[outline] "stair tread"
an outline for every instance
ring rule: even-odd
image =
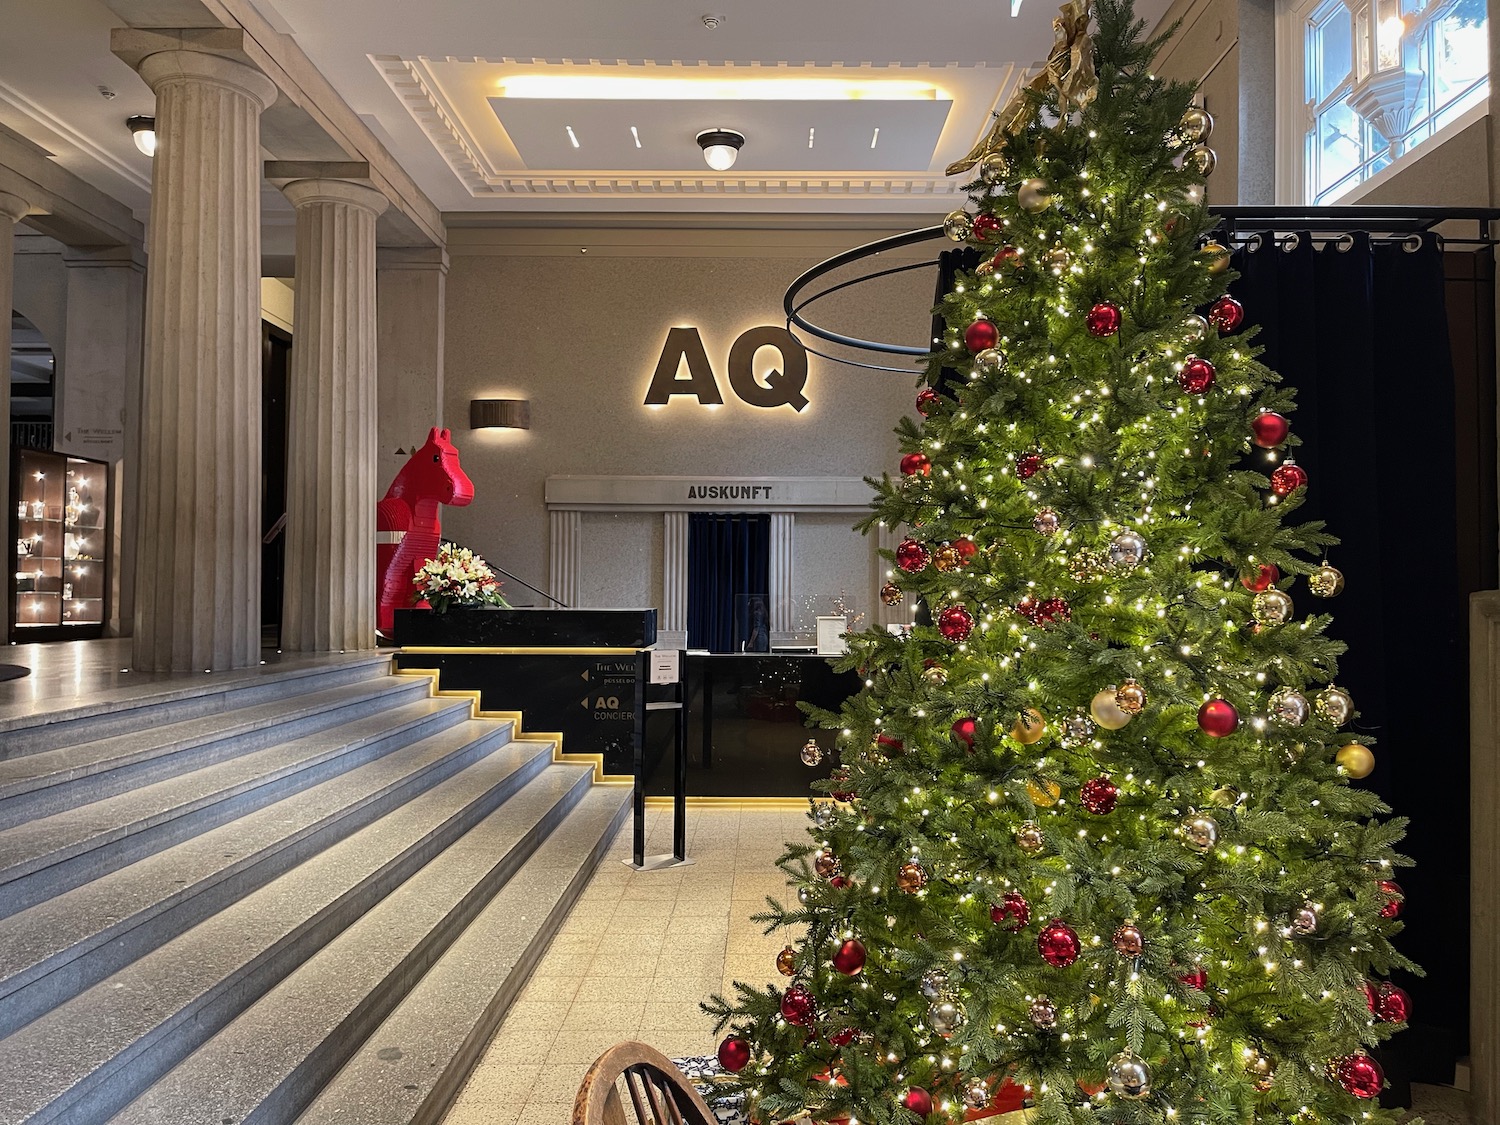
[[[189,1120],[243,1120],[270,1097],[333,1035],[358,1034],[358,1015],[367,997],[400,970],[430,933],[445,924],[459,904],[510,853],[533,846],[542,802],[526,812],[512,806],[521,794],[479,824],[300,967],[111,1120],[112,1125],[148,1125]],[[601,799],[601,791],[588,789],[585,776],[555,783],[549,796],[557,804],[574,795],[577,807],[560,810],[567,816],[506,881],[493,902],[504,896],[512,926],[522,926],[563,896],[577,866],[558,845],[591,829],[596,840],[620,803]],[[540,896],[522,901],[511,890],[519,882]]]
[[[383,817],[334,844],[80,994],[53,1009],[0,1042],[0,1120],[25,1121],[71,1090],[70,1102],[89,1099],[105,1082],[117,1087],[136,1057],[169,1029],[212,1034],[211,1004],[233,1000],[228,993],[250,973],[275,959],[286,972],[298,937],[306,934],[337,905],[432,839],[443,825],[461,823],[466,811],[481,807],[504,778],[518,771],[535,748],[511,744],[472,764]],[[576,772],[586,768],[553,763],[546,770]]]
[[[467,709],[469,703],[430,697],[338,726],[252,751],[169,778],[0,830],[0,885],[87,850],[112,843],[131,832],[147,828],[353,750],[444,710]]]
[[[289,681],[303,678],[314,679],[328,671],[344,671],[367,666],[374,676],[391,663],[389,650],[342,654],[316,654],[305,657],[285,656],[275,663],[199,676],[138,674],[138,681],[128,686],[91,692],[87,700],[59,707],[53,698],[19,700],[0,704],[0,733],[15,732],[155,706],[159,704],[235,691],[279,681]]]
[[[392,695],[398,696],[422,690],[419,680],[392,682],[391,678],[378,678],[172,723],[16,757],[0,760],[0,799],[89,776],[250,731],[283,725],[340,707],[346,707]]]
[[[142,923],[182,901],[354,811],[434,764],[462,751],[476,740],[508,727],[508,721],[468,720],[410,745],[397,754],[383,756],[54,897],[0,921],[0,997],[50,971],[59,957],[70,960]],[[515,743],[532,754],[551,754],[547,745]]]
[[[460,1054],[486,1045],[506,1008],[520,989],[586,880],[612,841],[628,812],[631,792],[627,787],[596,786],[580,809],[552,834],[527,865],[513,877],[299,1116],[295,1125],[410,1125],[441,1082],[459,1082],[465,1074],[448,1071]]]

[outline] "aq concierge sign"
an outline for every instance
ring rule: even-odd
[[[727,371],[730,388],[745,404],[766,409],[788,406],[799,412],[810,404],[803,393],[808,375],[808,354],[804,346],[785,328],[762,326],[747,330],[734,341],[727,358]],[[696,327],[674,327],[669,330],[643,404],[666,405],[675,394],[696,397],[700,405],[721,405],[724,401],[720,383]],[[763,347],[777,350],[781,361],[759,378],[753,368],[757,354]]]

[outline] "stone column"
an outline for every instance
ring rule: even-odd
[[[0,379],[0,440],[0,514],[6,514],[7,526],[11,502],[9,490],[11,449],[10,410],[10,378],[11,314],[13,306],[14,225],[31,210],[28,202],[10,193],[0,192],[0,356],[4,356],[4,377]],[[9,642],[14,583],[13,576],[6,573],[0,596],[0,642]]]
[[[376,218],[388,204],[374,188],[334,179],[308,179],[291,182],[282,189],[296,208],[294,332],[290,370],[286,544],[282,648],[289,651],[351,651],[375,648],[374,532],[376,500]]]
[[[663,587],[658,632],[659,643],[664,647],[687,648],[689,512],[683,511],[668,511],[663,513]]]
[[[788,644],[794,622],[793,604],[795,540],[795,515],[790,512],[772,512],[769,518],[770,525],[768,570],[770,623],[769,629],[774,644]]]
[[[404,465],[413,444],[420,445],[430,427],[442,427],[443,410],[446,276],[450,265],[447,253],[443,248],[381,248],[377,255],[378,410],[377,415],[377,452],[381,491]]]
[[[260,113],[273,101],[277,88],[263,74],[230,60],[197,52],[172,50],[146,56],[137,69],[156,94],[157,151],[154,162],[149,241],[134,663],[137,669],[155,671],[220,670],[256,664],[260,646],[261,475],[259,278],[260,270]]]
[[[581,510],[554,510],[550,513],[549,526],[550,536],[548,593],[570,607],[577,607],[579,603],[581,544]]]

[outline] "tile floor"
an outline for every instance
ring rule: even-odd
[[[639,1039],[674,1057],[714,1052],[712,1021],[699,1010],[699,1002],[741,980],[758,986],[777,977],[773,957],[787,943],[783,935],[764,936],[748,917],[762,908],[767,894],[785,896],[784,876],[773,864],[786,840],[801,839],[807,821],[804,811],[780,808],[692,808],[688,815],[688,851],[692,866],[640,874],[622,865],[630,850],[629,825],[622,831],[445,1119],[445,1125],[513,1125],[518,1121],[566,1125],[579,1083],[589,1064],[606,1048],[622,1040]],[[670,811],[649,810],[647,854],[670,851]]]

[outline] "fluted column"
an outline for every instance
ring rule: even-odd
[[[351,651],[375,648],[374,516],[376,501],[376,218],[387,205],[383,195],[371,188],[330,178],[289,182],[283,189],[296,208],[294,331],[290,370],[286,547],[282,648],[291,651]]]
[[[770,609],[770,632],[774,641],[784,644],[793,624],[793,598],[795,515],[790,512],[772,512],[769,518],[769,558],[768,573]]]
[[[261,474],[259,277],[260,269],[260,115],[277,91],[267,77],[237,62],[192,51],[168,51],[146,56],[137,69],[156,94],[157,149],[153,170],[146,311],[140,510],[134,663],[141,670],[215,670],[253,665],[260,655]]]
[[[662,647],[686,648],[688,597],[688,557],[689,513],[685,511],[668,511],[663,513],[663,589],[658,634],[660,640],[664,634],[671,634]]]
[[[580,582],[579,577],[581,546],[581,512],[577,510],[554,510],[550,513],[549,594],[571,607],[578,607]]]
[[[15,224],[31,210],[27,201],[10,193],[0,192],[0,315],[0,355],[5,357],[4,377],[0,379],[0,439],[0,513],[8,513],[10,509],[9,479],[10,449],[10,380],[9,369],[11,318],[14,279],[13,266]],[[8,641],[14,583],[7,574],[6,579],[0,587],[4,592],[0,596],[0,642]]]

